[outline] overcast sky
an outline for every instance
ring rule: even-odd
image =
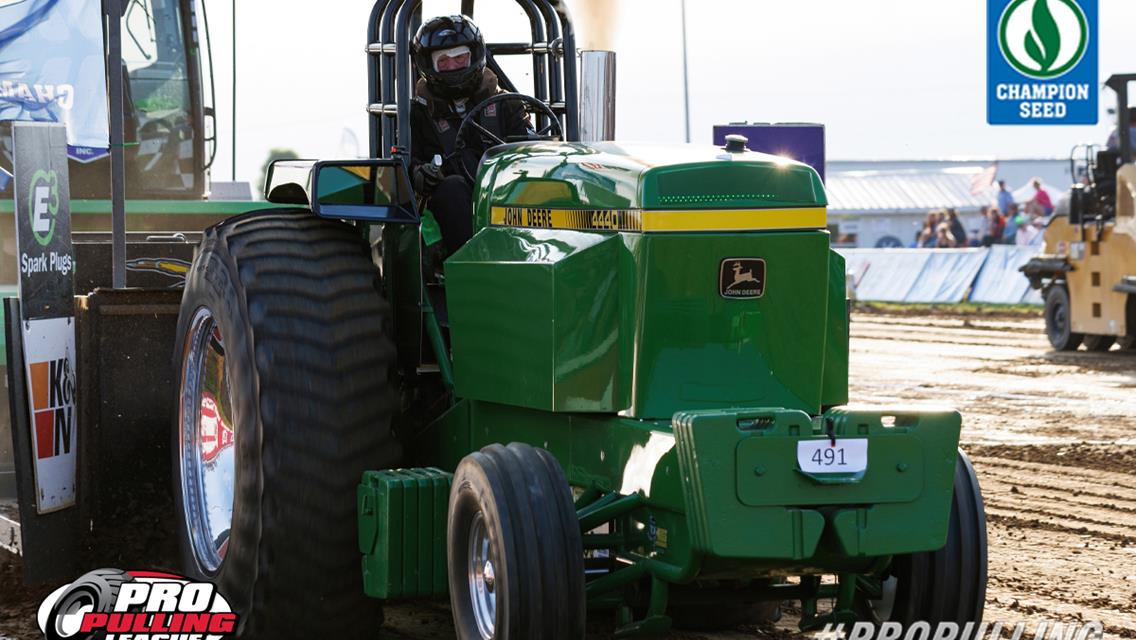
[[[692,129],[694,142],[709,142],[713,124],[733,121],[816,122],[826,124],[829,159],[906,159],[959,157],[1065,157],[1074,143],[1103,140],[1110,129],[1106,110],[1116,103],[1111,91],[1101,90],[1101,124],[1095,127],[989,126],[985,110],[985,0],[688,0],[688,24]],[[331,158],[366,154],[366,22],[372,3],[367,0],[242,0],[237,8],[237,179],[255,181],[270,147],[290,147],[306,157]],[[684,139],[680,0],[592,0],[609,4],[615,14],[609,40],[618,55],[618,140],[680,142]],[[231,145],[231,2],[207,0],[212,33],[222,140],[214,170],[215,180],[229,180]],[[1114,73],[1136,72],[1136,1],[1100,0],[1100,80]],[[512,0],[479,0],[476,19],[491,41],[527,40],[527,22]],[[424,0],[427,14],[457,12],[459,0]],[[606,39],[579,7],[581,40]]]

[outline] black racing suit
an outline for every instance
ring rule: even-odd
[[[411,112],[413,167],[432,162],[436,154],[445,159],[442,166],[445,177],[429,196],[428,208],[432,211],[442,231],[447,254],[452,254],[473,235],[472,190],[461,167],[463,162],[470,176],[476,176],[479,163],[485,151],[496,143],[481,140],[484,136],[472,126],[467,127],[466,147],[463,153],[452,156],[457,140],[457,132],[465,115],[479,103],[503,91],[499,88],[497,75],[486,69],[479,89],[464,102],[434,96],[424,80],[419,80]],[[477,118],[477,122],[503,140],[508,140],[510,136],[524,136],[532,131],[522,104],[514,101],[504,101],[487,107]]]

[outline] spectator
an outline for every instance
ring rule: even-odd
[[[967,235],[961,221],[959,220],[957,211],[953,208],[948,208],[946,212],[946,219],[945,221],[954,240],[954,246],[959,247],[965,247],[967,244]]]
[[[979,210],[979,216],[977,229],[973,229],[973,235],[969,243],[970,246],[975,247],[981,246],[984,239],[989,235],[990,223],[989,212],[990,206],[982,206]]]
[[[926,222],[925,222],[921,231],[917,234],[917,238],[915,246],[918,248],[932,248],[935,246],[936,238],[936,234],[935,227]]]
[[[1040,215],[1048,216],[1052,215],[1054,208],[1051,197],[1043,187],[1040,179],[1034,177],[1032,184],[1036,191],[1034,198],[1030,202],[1031,208]]]
[[[920,248],[932,248],[936,246],[937,236],[937,229],[939,222],[939,212],[928,212],[922,229],[917,236],[915,247]]]
[[[956,245],[954,237],[950,230],[950,225],[946,222],[942,222],[937,226],[936,238],[934,246],[936,248],[954,248]]]
[[[987,207],[987,221],[986,232],[982,239],[982,246],[988,247],[1001,242],[1006,226],[1006,221],[996,207]]]
[[[1014,244],[1016,240],[1016,236],[1018,228],[1021,222],[1020,215],[1016,204],[1011,203],[1007,211],[1002,239],[1003,243],[1008,244]]]
[[[1006,184],[1004,180],[998,181],[999,189],[997,196],[998,207],[1001,213],[1008,216],[1010,207],[1015,203],[1012,195],[1006,188]]]

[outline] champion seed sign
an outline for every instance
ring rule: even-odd
[[[988,0],[987,35],[987,119],[989,124],[1038,125],[1077,125],[1096,124],[1098,120],[1098,0]]]

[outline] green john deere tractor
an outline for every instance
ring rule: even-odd
[[[843,259],[829,248],[823,184],[812,167],[738,148],[578,143],[576,54],[571,21],[560,0],[518,0],[531,22],[532,42],[489,45],[494,56],[532,55],[534,94],[491,98],[524,102],[543,135],[498,145],[484,156],[474,182],[475,236],[438,270],[428,264],[422,213],[405,170],[413,70],[407,45],[419,15],[419,0],[378,0],[369,26],[372,160],[276,164],[265,188],[270,200],[298,206],[246,213],[207,229],[189,274],[178,323],[180,384],[174,446],[181,546],[187,573],[216,581],[242,617],[242,634],[254,637],[365,637],[378,633],[383,601],[449,597],[458,638],[534,639],[583,638],[586,612],[613,611],[618,637],[664,633],[674,625],[713,627],[773,616],[782,601],[799,600],[802,629],[856,620],[977,622],[982,617],[986,579],[985,516],[974,469],[958,447],[962,418],[954,411],[848,407],[848,320]],[[474,123],[488,102],[473,108],[465,120]]]

